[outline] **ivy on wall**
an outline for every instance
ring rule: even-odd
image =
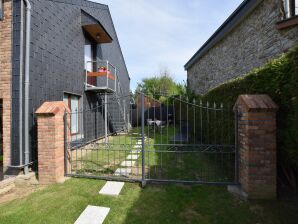
[[[290,166],[292,170],[298,170],[298,43],[295,47],[279,58],[271,61],[264,66],[255,70],[244,76],[234,79],[215,88],[210,90],[207,94],[195,97],[204,101],[224,103],[226,105],[234,105],[238,96],[242,94],[267,94],[278,104],[279,108],[277,115],[277,124],[278,128],[277,133],[278,155],[278,163],[282,166],[286,165],[288,167]]]

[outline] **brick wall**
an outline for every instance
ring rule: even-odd
[[[277,106],[268,95],[240,95],[234,109],[238,111],[238,129],[239,151],[239,181],[243,191],[247,194],[249,198],[260,199],[269,199],[276,198],[276,116]]]
[[[11,136],[11,91],[12,69],[12,0],[4,0],[4,19],[0,21],[0,98],[3,99],[3,154],[4,171],[6,171],[8,165],[10,165],[11,149],[11,140],[10,142]]]
[[[56,101],[58,102],[46,102],[42,104],[36,112],[37,116],[38,143],[38,172],[39,180],[40,184],[50,184],[60,182],[64,180],[64,115],[65,111],[69,112],[68,108],[64,102]],[[68,133],[70,139],[70,130]]]
[[[280,19],[279,0],[263,0],[255,10],[249,15],[237,26],[195,63],[187,71],[189,87],[197,94],[201,94],[206,93],[209,89],[214,87],[231,79],[244,75],[254,69],[260,67],[273,58],[277,57],[282,53],[286,51],[297,43],[298,29],[298,25],[281,30],[276,29],[276,24]]]

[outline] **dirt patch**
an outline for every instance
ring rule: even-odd
[[[40,189],[44,188],[44,186],[40,186],[37,179],[36,174],[33,172],[28,173],[30,174],[24,175],[20,174],[20,175],[13,177],[8,178],[0,182],[0,204],[6,203],[11,201],[17,199],[23,198],[36,191]]]
[[[4,204],[14,200],[16,199],[20,199],[25,197],[31,194],[32,193],[44,188],[45,188],[45,186],[41,186],[38,185],[34,186],[26,186],[23,188],[16,187],[12,189],[8,192],[2,195],[0,195],[0,204]]]

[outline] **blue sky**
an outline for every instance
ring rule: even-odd
[[[242,0],[92,0],[109,6],[126,63],[131,79],[131,89],[134,90],[137,84],[143,78],[155,76],[159,74],[160,69],[168,68],[174,79],[178,82],[182,82],[187,79],[184,69],[184,65],[191,57],[237,7],[241,4]]]

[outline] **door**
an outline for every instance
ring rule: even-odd
[[[95,55],[94,54],[94,49],[93,45],[89,44],[85,44],[84,49],[84,53],[85,69],[86,73],[95,71],[94,67],[96,67],[96,62],[94,62]],[[87,77],[87,84],[94,86],[96,86],[96,77]]]

